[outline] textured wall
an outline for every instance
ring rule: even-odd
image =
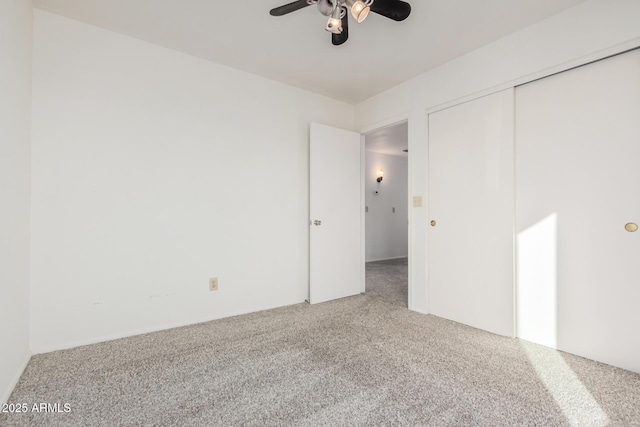
[[[7,0],[0,2],[0,196],[0,334],[2,338],[0,346],[0,403],[5,402],[29,358],[29,242],[30,148],[31,64],[32,32],[32,8],[30,2],[22,0]]]
[[[32,318],[32,349],[38,352],[301,302],[308,296],[308,133],[311,120],[348,129],[353,128],[354,107],[337,101],[52,14],[36,10],[34,50]],[[208,278],[219,277],[219,291],[208,291]]]

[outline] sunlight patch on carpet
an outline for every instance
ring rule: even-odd
[[[558,351],[521,340],[521,345],[525,351],[538,376],[554,399],[571,425],[583,427],[587,426],[592,427],[607,426],[610,420],[607,415],[597,402],[589,391],[565,361]]]

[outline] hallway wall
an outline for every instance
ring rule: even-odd
[[[365,203],[369,210],[365,214],[365,233],[366,248],[365,257],[367,262],[389,259],[406,257],[408,249],[407,216],[407,186],[408,182],[407,157],[382,154],[366,150],[365,157]],[[376,173],[379,169],[383,169],[384,177],[381,183],[376,182]],[[379,194],[374,194],[377,190]]]

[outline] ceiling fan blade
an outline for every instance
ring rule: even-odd
[[[296,11],[305,7],[309,6],[311,4],[306,0],[298,0],[291,3],[275,8],[270,11],[270,16],[282,16],[292,12]]]
[[[349,36],[348,25],[348,19],[347,13],[345,13],[341,21],[342,21],[342,29],[343,27],[342,33],[338,34],[332,34],[332,44],[337,46],[342,44],[346,42]]]
[[[370,6],[370,10],[375,13],[396,21],[402,21],[408,17],[411,11],[411,7],[410,4],[400,0],[374,0],[372,5]]]

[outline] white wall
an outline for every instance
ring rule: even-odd
[[[365,256],[367,262],[406,257],[408,252],[407,209],[407,184],[408,180],[407,157],[387,155],[366,150],[364,175],[365,185],[365,201],[368,211],[365,215]],[[381,183],[376,182],[376,174],[379,169],[384,170],[384,177]],[[379,191],[376,196],[375,191]]]
[[[423,208],[413,208],[410,213],[411,231],[410,240],[410,271],[409,308],[426,313],[428,295],[426,265],[419,261],[426,259],[428,249],[426,244],[428,213],[426,202],[427,179],[426,166],[428,161],[426,111],[522,83],[536,78],[640,45],[640,3],[636,0],[590,0],[454,60],[361,103],[356,106],[356,127],[364,132],[404,119],[409,119],[410,180],[409,196],[423,196],[425,204]]]
[[[291,87],[41,11],[35,11],[34,66],[32,228],[32,351],[39,352],[301,302],[308,296],[308,140],[310,120],[352,130],[355,107]],[[208,292],[208,277],[219,277],[219,292]]]
[[[31,64],[32,32],[32,2],[21,0],[7,0],[0,3],[0,291],[0,403],[6,402],[30,356],[28,336],[29,332],[29,238],[30,148]]]

